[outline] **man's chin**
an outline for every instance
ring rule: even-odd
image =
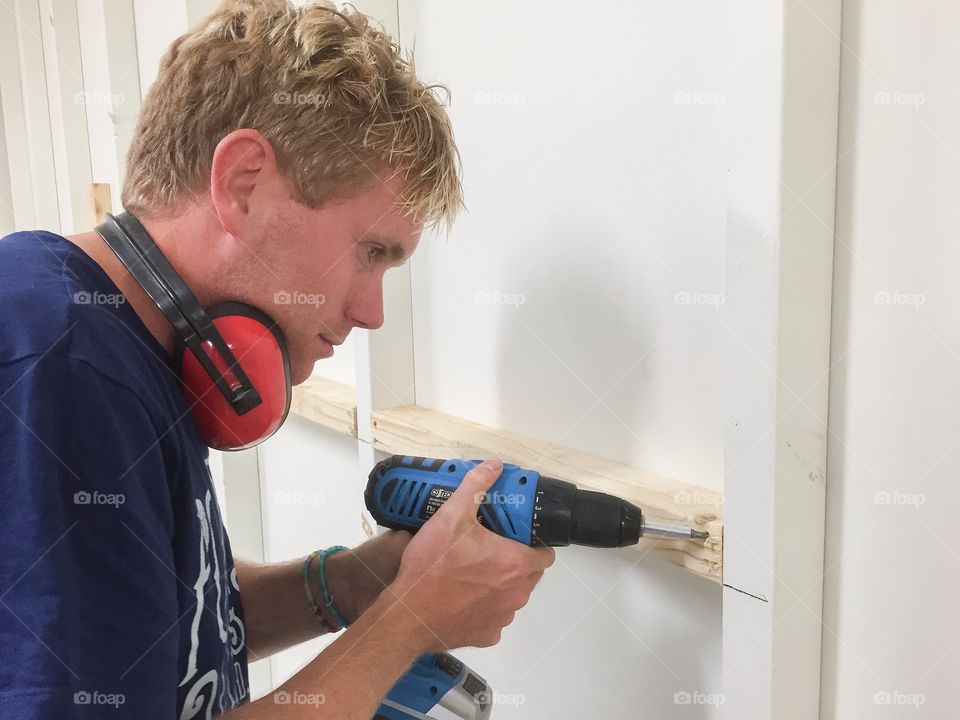
[[[312,374],[314,366],[314,362],[308,365],[301,365],[298,367],[291,368],[291,381],[294,386],[299,385],[306,381]]]

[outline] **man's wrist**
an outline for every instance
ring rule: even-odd
[[[352,624],[374,603],[388,585],[394,581],[398,571],[402,554],[410,536],[406,533],[391,532],[376,537],[352,549],[336,552],[326,557],[324,569],[327,586],[337,610],[347,622]],[[311,590],[321,606],[323,596],[318,570],[315,566],[310,575]],[[334,620],[329,609],[321,608],[330,621]]]
[[[328,589],[338,612],[347,622],[352,624],[358,616],[356,597],[360,590],[357,579],[356,560],[353,550],[347,550],[334,553],[326,558],[325,574]],[[322,592],[317,597],[322,601]],[[319,586],[319,576],[317,582]]]
[[[403,599],[403,593],[391,584],[380,594],[362,618],[362,622],[368,622],[379,627],[389,627],[392,643],[406,649],[410,654],[410,662],[429,650],[430,643],[426,640],[430,635],[430,630]]]

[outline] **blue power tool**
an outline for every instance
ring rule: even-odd
[[[492,692],[485,680],[448,653],[432,653],[421,656],[393,687],[381,704],[373,720],[485,720],[490,717],[492,702]]]
[[[501,475],[487,492],[478,512],[479,523],[500,535],[529,545],[564,546],[572,544],[599,547],[622,547],[635,544],[645,535],[684,539],[706,539],[710,534],[695,529],[647,522],[640,508],[620,498],[604,493],[579,489],[572,483],[543,476],[539,472],[504,463]],[[366,506],[375,520],[384,527],[415,532],[437,511],[459,486],[467,472],[482,462],[481,460],[437,459],[395,455],[380,462],[371,471],[365,494]]]
[[[478,510],[479,523],[500,535],[531,546],[565,546],[573,544],[601,547],[623,547],[637,543],[645,535],[684,539],[706,539],[710,534],[695,529],[647,522],[639,507],[609,494],[578,489],[573,483],[550,478],[516,465],[504,464],[500,477],[487,492]],[[365,505],[375,520],[384,527],[415,532],[442,506],[458,487],[466,474],[482,460],[440,459],[396,455],[379,462],[370,473],[365,495]],[[491,694],[486,682],[451,656],[444,653],[423,655],[390,691],[373,720],[396,720],[464,718],[469,720],[489,718]]]

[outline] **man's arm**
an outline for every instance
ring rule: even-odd
[[[422,638],[429,633],[409,607],[391,590],[382,594],[370,608],[333,643],[305,667],[275,691],[254,702],[246,704],[223,716],[226,720],[303,720],[307,718],[346,720],[369,720],[394,682],[427,647]]]
[[[247,649],[251,660],[263,658],[322,634],[324,630],[319,620],[310,611],[302,577],[303,558],[275,564],[257,564],[236,560],[237,578],[244,608]],[[393,531],[376,537],[349,551],[337,552],[327,558],[325,568],[328,586],[338,609],[351,624],[377,600],[383,590],[396,576],[403,550],[411,537],[409,533]],[[319,600],[322,596],[315,562],[311,568],[310,579],[313,596]]]
[[[420,654],[464,646],[485,647],[496,644],[518,610],[525,605],[535,585],[556,555],[550,547],[531,548],[491,532],[480,525],[477,516],[480,500],[503,470],[500,461],[487,461],[467,474],[458,488],[409,543],[403,553],[403,568],[375,602],[332,644],[273,693],[226,715],[229,720],[322,720],[369,720],[394,682]],[[407,538],[380,542],[405,542]]]

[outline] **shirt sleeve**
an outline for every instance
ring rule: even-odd
[[[0,366],[0,596],[0,717],[5,719],[123,717],[170,720],[176,716],[178,633],[177,583],[172,552],[173,522],[162,438],[168,428],[155,427],[148,412],[132,391],[100,373],[87,362],[53,354],[25,357]]]

